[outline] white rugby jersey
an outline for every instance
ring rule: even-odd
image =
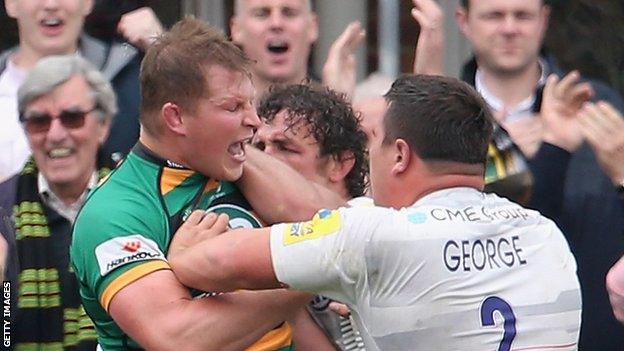
[[[368,350],[576,350],[581,320],[581,294],[576,272],[576,263],[561,232],[552,221],[505,199],[469,188],[451,188],[429,194],[410,207],[398,210],[376,207],[359,207],[320,211],[310,222],[274,225],[271,230],[271,249],[274,269],[278,280],[296,289],[317,293],[345,303],[350,306]]]

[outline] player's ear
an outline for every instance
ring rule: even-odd
[[[342,181],[353,168],[355,161],[355,157],[351,151],[345,151],[338,157],[334,156],[330,158],[329,163],[328,176],[331,182],[337,183]]]
[[[167,102],[162,106],[161,111],[161,116],[164,122],[165,127],[176,134],[182,135],[186,135],[187,131],[182,116],[182,109],[176,104],[171,102]]]
[[[395,140],[393,147],[394,147],[394,164],[392,167],[391,171],[393,175],[399,175],[407,170],[409,165],[411,161],[412,154],[411,149],[408,143],[403,139],[400,138]]]

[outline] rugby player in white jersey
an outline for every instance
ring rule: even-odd
[[[505,199],[482,193],[487,146],[492,133],[492,119],[485,104],[473,89],[453,78],[428,76],[407,76],[398,79],[385,97],[388,105],[384,116],[373,131],[370,149],[371,187],[376,207],[357,207],[319,211],[310,222],[283,224],[256,230],[237,230],[218,235],[205,223],[176,234],[170,250],[169,262],[182,284],[207,291],[288,287],[324,295],[345,303],[350,307],[364,339],[367,350],[488,350],[493,349],[576,350],[580,327],[581,299],[575,261],[562,234],[552,221]]]

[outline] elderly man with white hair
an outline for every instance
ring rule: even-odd
[[[106,139],[112,119],[117,110],[115,95],[110,84],[96,68],[77,55],[47,57],[38,62],[18,91],[18,105],[20,120],[33,155],[20,173],[0,184],[0,232],[5,233],[10,248],[6,276],[11,282],[13,320],[10,343],[17,347],[24,346],[55,349],[92,350],[96,347],[96,335],[91,322],[81,306],[76,279],[69,263],[69,251],[72,224],[89,191],[112,169],[112,163],[100,156],[99,149]]]

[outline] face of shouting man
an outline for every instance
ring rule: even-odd
[[[91,12],[93,5],[93,0],[57,0],[53,1],[35,0],[5,0],[5,7],[8,15],[17,20],[20,40],[20,54],[37,59],[49,55],[72,54],[77,50],[78,39],[82,30],[85,17]]]
[[[203,174],[217,179],[233,181],[241,177],[245,158],[245,147],[251,141],[254,131],[260,124],[254,105],[255,90],[248,75],[243,72],[231,70],[218,65],[212,65],[205,74],[208,85],[208,95],[197,102],[194,112],[182,109],[182,118],[185,124],[186,136],[185,146],[188,150],[184,154],[194,156],[184,161],[189,167]]]
[[[290,83],[301,83],[307,75],[307,64],[312,44],[316,41],[318,34],[318,27],[316,15],[312,12],[309,0],[238,0],[236,3],[235,14],[231,22],[231,29],[233,41],[240,45],[248,56],[256,62],[253,66],[253,72],[256,79],[269,82]]]

